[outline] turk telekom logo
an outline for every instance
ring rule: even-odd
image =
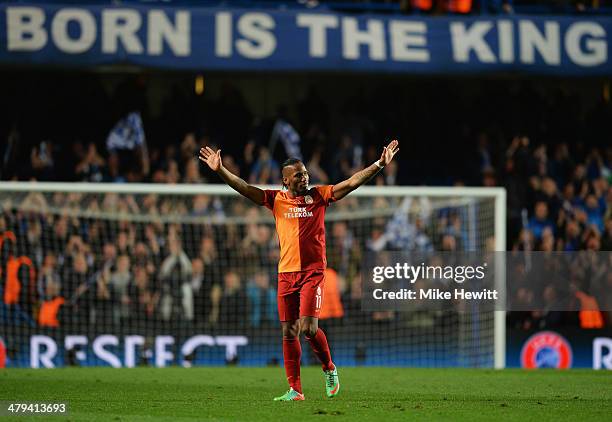
[[[537,368],[547,368],[566,369],[571,367],[572,363],[572,351],[569,343],[563,336],[551,331],[544,331],[533,335],[524,343],[521,353],[521,367],[530,369]]]

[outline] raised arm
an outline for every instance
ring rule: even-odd
[[[258,205],[263,205],[265,197],[265,194],[263,190],[249,184],[239,177],[233,174],[223,166],[221,156],[221,149],[217,150],[216,152],[209,147],[205,147],[200,149],[199,159],[210,167],[210,169],[214,171],[232,188]]]
[[[349,178],[333,186],[333,194],[335,199],[337,200],[341,199],[357,188],[370,180],[382,169],[391,162],[394,156],[399,150],[398,146],[399,144],[397,140],[393,140],[390,144],[384,147],[383,151],[379,160],[372,164],[368,167],[354,174]]]

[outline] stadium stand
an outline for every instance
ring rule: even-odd
[[[178,318],[189,321],[257,325],[274,321],[274,258],[278,253],[268,227],[240,233],[235,248],[258,251],[252,262],[265,263],[266,270],[249,275],[236,273],[210,274],[212,256],[219,254],[230,260],[227,232],[180,241],[169,224],[161,233],[155,226],[132,223],[116,228],[89,227],[85,222],[55,214],[32,219],[4,208],[0,226],[5,234],[4,244],[28,245],[25,255],[33,259],[15,266],[36,272],[36,290],[21,298],[29,303],[28,310],[40,306],[38,324],[51,327],[84,319],[96,324],[100,319],[120,325],[135,315],[146,324]],[[609,122],[610,106],[602,102],[584,113],[585,119],[567,119],[578,123],[568,127],[559,126],[559,116],[573,114],[578,106],[570,93],[540,96],[528,84],[516,93],[504,92],[508,109],[496,111],[507,121],[526,119],[513,127],[524,127],[527,134],[489,133],[485,127],[470,127],[473,150],[463,151],[461,160],[478,163],[474,171],[456,173],[450,183],[501,186],[507,188],[509,249],[550,251],[609,250],[612,246],[612,171],[612,149],[593,137]],[[5,168],[3,178],[27,180],[64,180],[119,183],[138,181],[170,184],[216,182],[215,176],[198,164],[195,157],[200,146],[223,144],[226,166],[254,183],[279,184],[279,166],[266,141],[271,124],[263,125],[248,108],[235,87],[227,86],[220,98],[214,99],[206,109],[216,111],[212,116],[190,108],[189,97],[174,97],[159,121],[150,125],[166,128],[169,139],[182,139],[177,143],[146,145],[147,126],[135,112],[122,122],[131,127],[130,136],[121,133],[121,124],[111,125],[104,144],[84,140],[64,145],[51,134],[15,130],[11,133],[33,149],[11,151],[19,168]],[[300,112],[296,126],[307,147],[305,157],[315,183],[330,183],[346,177],[376,154],[375,136],[385,122],[374,108],[350,109],[351,98],[346,100],[347,120],[352,123],[340,130],[327,116],[325,101],[312,89],[296,107]],[[330,226],[329,264],[349,281],[363,251],[354,241],[354,228],[340,222]],[[453,222],[442,218],[420,238],[419,248],[461,248],[461,234],[447,235]],[[535,313],[510,317],[511,325],[548,327],[555,324],[581,324],[577,314],[564,314],[542,319]],[[154,200],[138,204],[128,197],[113,206],[110,195],[88,203],[91,210],[112,206],[163,214],[165,205]],[[233,215],[228,203],[201,195],[185,206],[193,209],[192,215]],[[52,205],[41,194],[25,198],[42,209],[70,207],[70,195],[54,195]],[[411,179],[391,165],[373,183],[377,185],[395,185]],[[355,315],[354,293],[349,282],[337,285],[349,319]],[[511,114],[527,96],[531,99],[527,106],[538,116],[522,113]],[[179,117],[196,115],[191,122],[203,120],[206,129],[191,131],[188,120]],[[458,125],[468,125],[470,112],[483,120],[486,106],[469,112]],[[242,152],[223,139],[248,139]],[[117,234],[99,243],[91,230]],[[401,239],[394,239],[382,248],[411,247]],[[358,104],[382,104],[385,100],[365,96]],[[378,227],[371,226],[372,233],[361,233],[360,237],[375,239]],[[247,319],[235,318],[237,310],[250,309]],[[371,121],[355,124],[359,119],[357,112],[370,116]],[[78,124],[72,128],[74,137],[85,135]],[[18,301],[7,289],[4,303]],[[328,144],[333,133],[342,133],[336,144]],[[441,143],[445,134],[460,129],[451,125],[447,132],[438,135]],[[104,133],[91,133],[90,139],[99,139]],[[610,324],[609,320],[595,321],[596,325]],[[100,120],[103,106],[94,113]],[[26,124],[40,130],[45,126]],[[582,141],[573,143],[571,134]],[[246,213],[261,214],[254,208]],[[10,276],[18,284],[17,273]]]
[[[496,75],[483,78],[437,76],[319,75],[316,85],[303,75],[273,76],[281,88],[271,89],[266,76],[207,75],[126,68],[98,69],[94,72],[8,68],[3,69],[0,132],[3,141],[0,180],[169,184],[218,184],[218,178],[197,161],[197,151],[203,146],[223,147],[225,166],[251,183],[280,185],[279,163],[289,155],[302,155],[314,185],[339,182],[378,157],[383,140],[397,137],[403,142],[402,154],[370,183],[376,186],[426,185],[504,187],[507,192],[507,251],[609,251],[612,247],[612,169],[610,81]],[[40,330],[50,333],[60,330],[93,332],[103,327],[154,335],[167,331],[181,334],[194,328],[213,333],[265,329],[271,333],[277,324],[275,283],[278,248],[271,223],[258,208],[209,194],[177,199],[109,193],[93,197],[59,192],[2,198],[0,202],[0,263],[4,284],[0,317],[10,340]],[[369,336],[385,323],[393,342],[423,327],[445,327],[433,339],[415,336],[413,365],[432,365],[427,356],[456,324],[456,313],[402,322],[393,312],[362,312],[359,268],[367,251],[420,250],[469,251],[468,217],[464,210],[442,206],[428,212],[422,211],[412,222],[392,215],[356,222],[340,217],[327,223],[330,307],[324,313],[328,327],[343,326],[345,332],[366,322]],[[522,1],[518,0],[430,1],[297,1],[217,2],[210,0],[198,4],[245,7],[329,9],[353,13],[410,14],[609,14],[610,1]],[[589,288],[556,282],[537,293],[527,285],[515,292],[515,301],[528,306],[535,293],[554,303],[558,289],[574,290],[581,312],[509,312],[508,328],[525,331],[563,327],[597,329],[612,326],[612,314],[597,309],[612,309],[612,303],[601,303]],[[366,206],[376,212],[403,204],[380,198],[369,202],[345,201],[340,210],[350,216]],[[470,362],[436,361],[434,365],[493,366],[489,357],[470,356]],[[367,360],[364,345],[350,343],[352,363],[359,365]],[[161,224],[137,217],[141,215],[184,218],[194,224],[166,221]],[[231,223],[196,227],[198,217]],[[612,274],[602,273],[597,277],[598,286],[610,286]],[[492,238],[489,231],[477,240],[482,250]],[[251,94],[261,87],[262,102],[254,105]],[[484,205],[483,227],[493,221]],[[484,327],[483,343],[492,328]],[[465,331],[479,332],[468,323]],[[468,348],[477,350],[479,338]],[[177,5],[196,2],[174,0]],[[200,89],[192,87],[200,77]],[[17,354],[9,348],[9,359]]]

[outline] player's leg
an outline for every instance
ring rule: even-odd
[[[281,322],[283,337],[283,351],[284,363],[287,379],[290,386],[292,388],[299,393],[302,393],[300,373],[300,364],[302,351],[299,337],[300,327],[300,320],[290,320],[292,321]]]
[[[278,308],[281,322],[283,341],[283,351],[284,365],[288,382],[290,386],[290,390],[283,395],[274,399],[277,401],[287,401],[304,400],[301,384],[300,373],[301,347],[299,338],[300,332],[299,307],[299,292],[289,292],[285,289],[281,292],[280,282],[279,285]]]
[[[301,330],[313,351],[321,363],[324,371],[329,371],[334,369],[334,365],[331,358],[331,354],[327,340],[324,331],[318,327],[318,318],[309,316],[303,316],[301,319]]]
[[[308,278],[302,285],[300,292],[300,308],[301,330],[316,356],[321,362],[326,381],[326,391],[328,397],[333,397],[339,393],[339,383],[337,370],[332,360],[330,350],[325,333],[318,326],[318,319],[323,301],[323,293],[324,275],[323,271],[316,271],[309,274]]]
[[[315,354],[322,364],[325,380],[326,393],[328,397],[335,397],[339,392],[340,386],[337,368],[332,361],[330,349],[324,331],[318,327],[318,318],[306,316],[301,317],[302,325],[302,331]]]

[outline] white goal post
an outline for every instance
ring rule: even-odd
[[[398,208],[402,198],[427,198],[430,208],[437,209],[452,207],[461,207],[465,225],[471,227],[464,230],[466,248],[474,250],[482,245],[482,241],[475,239],[479,236],[494,239],[494,251],[506,251],[506,192],[504,188],[465,187],[384,187],[364,186],[351,193],[343,202],[351,198],[370,204],[382,197],[382,203],[375,213],[367,208],[349,212],[343,209],[334,215],[334,204],[328,211],[329,221],[361,219],[361,225],[370,225],[369,221],[381,216],[383,225]],[[46,198],[45,202],[49,204],[48,209],[23,208],[24,212],[47,212],[58,215],[67,211],[61,207],[53,208],[52,197],[56,194],[80,194],[88,198],[99,198],[98,202],[102,202],[102,198],[110,193],[118,195],[134,195],[143,200],[147,195],[164,196],[175,198],[203,195],[219,199],[225,209],[231,208],[236,201],[242,201],[237,193],[228,186],[219,184],[203,184],[199,185],[181,184],[176,185],[154,184],[113,184],[26,182],[0,182],[0,210],[7,213],[9,207],[17,211],[29,193],[40,193]],[[506,341],[505,311],[491,311],[494,315],[490,320],[493,332],[491,348],[493,352],[492,366],[499,369],[505,367]],[[154,217],[155,221],[160,221],[164,224],[187,221],[191,224],[197,224],[198,216],[191,213],[185,214],[184,219],[180,214],[172,215],[174,208],[170,207],[166,213],[162,212]],[[95,218],[113,220],[122,220],[126,215],[101,211],[96,214],[84,209],[80,214],[73,204],[70,212],[76,212],[78,217],[85,219]],[[214,224],[249,224],[249,216],[234,215],[234,220],[226,215],[224,219],[217,220]],[[471,206],[478,201],[489,201],[492,212],[487,211],[486,217],[479,217],[477,207]],[[498,290],[504,291],[504,279],[505,269],[496,264],[496,279]],[[479,218],[487,218],[488,233],[481,235],[478,231],[482,225],[474,224]],[[140,215],[132,210],[130,218],[134,221],[150,218],[144,212]],[[355,237],[361,248],[365,248],[366,237],[358,234]],[[278,186],[266,186],[261,188],[278,189]],[[212,218],[208,215],[202,219]],[[328,241],[328,255],[330,247]]]

